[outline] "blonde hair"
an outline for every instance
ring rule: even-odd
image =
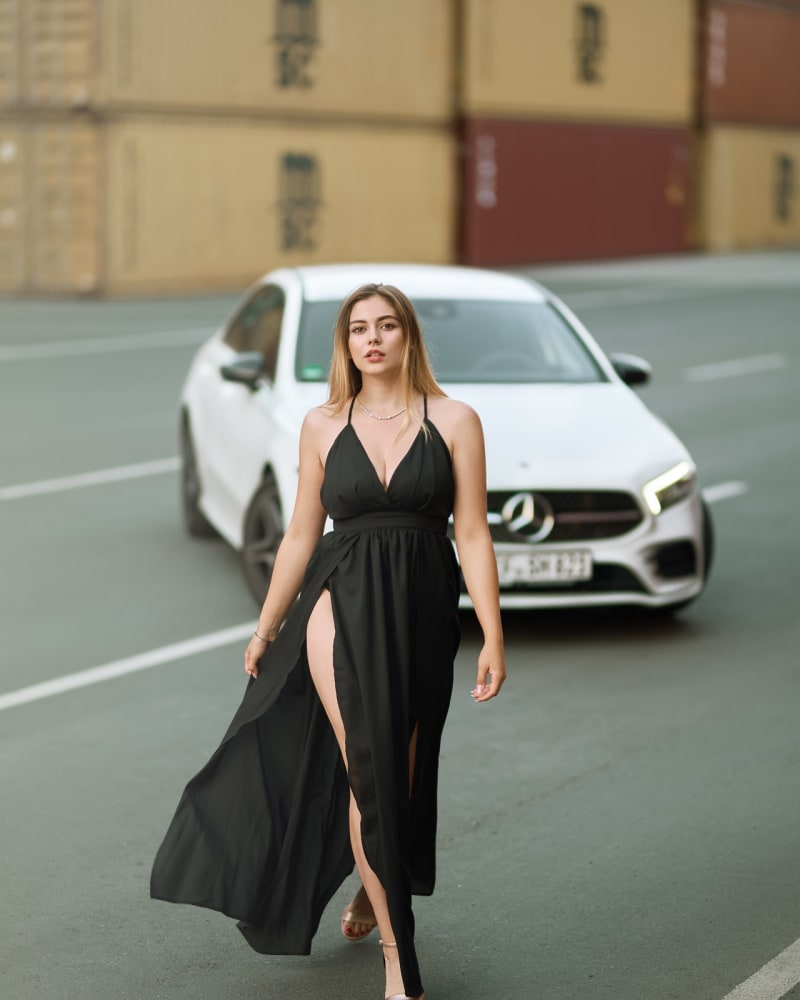
[[[329,397],[325,405],[333,412],[339,412],[362,388],[361,373],[352,360],[349,349],[350,318],[353,307],[359,302],[378,296],[384,299],[393,306],[404,335],[401,375],[406,416],[400,434],[412,422],[421,423],[413,408],[415,396],[446,397],[445,393],[435,379],[417,314],[410,299],[395,286],[371,283],[362,285],[349,294],[340,306],[334,328],[333,352],[329,374]]]

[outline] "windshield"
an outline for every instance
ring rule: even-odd
[[[436,378],[441,383],[578,383],[606,381],[606,377],[575,332],[552,306],[546,303],[467,300],[435,300],[415,299],[414,304],[418,313]],[[326,380],[332,347],[332,332],[339,303],[331,301],[305,302],[301,318],[295,374],[299,381],[314,382]]]

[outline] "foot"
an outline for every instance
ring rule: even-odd
[[[341,919],[341,933],[348,941],[358,941],[367,936],[377,925],[372,906],[366,893],[362,886],[348,906],[344,909]]]

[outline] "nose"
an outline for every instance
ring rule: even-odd
[[[379,341],[380,337],[380,332],[377,326],[370,328],[368,339],[370,343],[374,343]]]

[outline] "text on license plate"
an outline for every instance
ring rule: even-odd
[[[592,579],[592,556],[589,550],[572,550],[566,551],[497,552],[497,560],[500,585],[505,586],[517,583],[571,582]]]

